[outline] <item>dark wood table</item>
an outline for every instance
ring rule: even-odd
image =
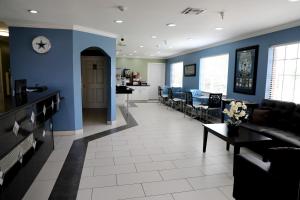
[[[216,136],[223,140],[227,143],[227,150],[229,150],[229,148],[230,144],[234,146],[234,154],[239,154],[240,150],[240,147],[245,147],[257,144],[272,142],[272,139],[264,136],[258,133],[252,131],[245,128],[240,127],[238,131],[238,133],[233,135],[229,133],[227,126],[225,123],[220,123],[218,124],[203,124],[204,128],[203,141],[203,153],[205,153],[207,144],[208,133],[211,133]]]
[[[224,119],[225,115],[224,116],[223,110],[225,109],[226,105],[228,105],[233,101],[238,101],[240,100],[232,99],[222,99],[222,110],[221,119],[221,123],[224,123]],[[247,107],[251,114],[252,111],[260,105],[257,103],[245,101],[243,101]]]

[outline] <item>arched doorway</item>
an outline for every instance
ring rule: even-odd
[[[83,126],[84,132],[87,133],[92,132],[104,125],[106,125],[107,119],[108,97],[108,81],[109,77],[108,74],[110,63],[110,57],[101,49],[97,47],[89,47],[81,52],[81,82],[82,106]]]

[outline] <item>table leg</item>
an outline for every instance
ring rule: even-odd
[[[206,148],[208,135],[208,131],[206,127],[204,127],[203,138],[203,153],[207,152],[206,151]]]
[[[228,141],[226,145],[226,150],[229,151],[230,149],[230,143]]]
[[[223,111],[225,108],[225,103],[226,102],[222,101],[222,107],[221,112],[222,110],[221,115],[221,123],[224,123],[224,116],[225,118]]]
[[[234,155],[241,153],[240,152],[240,146],[236,145],[234,145]]]
[[[129,111],[128,108],[129,98],[129,94],[127,94],[127,116]]]

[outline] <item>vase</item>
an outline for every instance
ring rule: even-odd
[[[239,127],[238,125],[231,124],[227,124],[228,131],[228,135],[232,136],[237,135],[238,135],[238,131]]]

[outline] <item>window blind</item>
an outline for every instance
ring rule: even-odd
[[[300,42],[291,44],[287,44],[273,47],[272,70],[270,84],[269,95],[269,99],[294,102],[296,103],[300,103]]]
[[[224,95],[228,94],[227,93],[227,89],[228,71],[229,58],[229,54],[223,54],[225,55],[220,55],[216,56],[201,58],[200,61],[200,88],[203,92],[214,93],[221,93]]]
[[[171,82],[171,87],[182,87],[183,83],[183,62],[177,62],[179,63],[175,63],[171,64],[171,75],[170,78],[171,76],[170,84]]]

